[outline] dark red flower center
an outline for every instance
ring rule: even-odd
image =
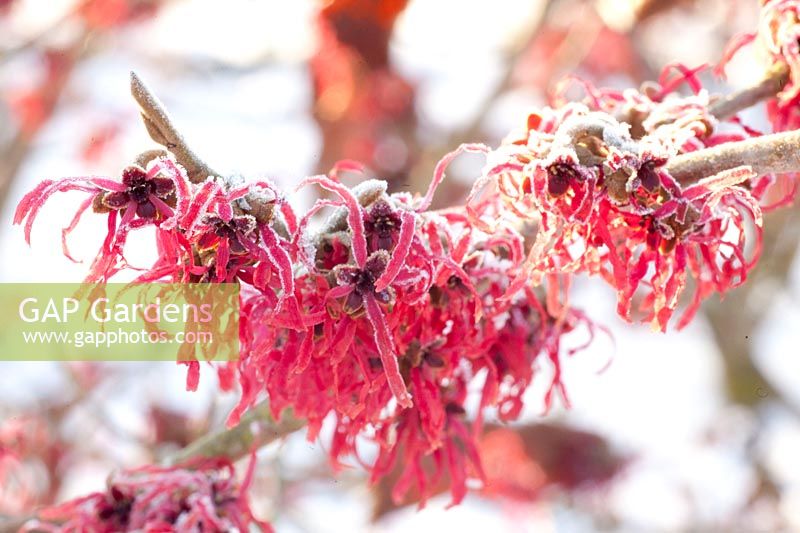
[[[238,254],[246,251],[243,241],[248,240],[252,240],[252,234],[256,230],[257,224],[255,218],[249,215],[237,215],[227,221],[216,215],[210,215],[205,218],[204,223],[211,227],[210,231],[217,237],[227,239],[230,244],[231,251]],[[201,246],[207,246],[214,243],[200,242]]]
[[[146,181],[142,181],[128,188],[128,193],[131,199],[139,203],[143,203],[149,200],[149,196],[155,191],[152,182]]]
[[[354,286],[356,291],[363,294],[374,292],[374,288],[375,279],[372,274],[365,270],[363,270],[354,274],[351,284]]]
[[[130,166],[122,171],[122,183],[127,188],[123,191],[109,192],[102,197],[102,203],[108,208],[116,210],[125,208],[131,201],[137,204],[136,211],[137,215],[143,218],[154,218],[159,211],[153,201],[153,196],[166,201],[168,205],[174,206],[174,198],[175,184],[171,179],[160,177],[149,178],[145,170],[137,166]]]
[[[378,200],[368,212],[365,217],[365,231],[369,240],[374,240],[374,246],[378,249],[390,249],[392,245],[394,237],[399,231],[402,221],[391,205],[384,201]]]
[[[554,163],[547,168],[548,176],[548,191],[551,196],[563,196],[568,190],[571,181],[582,181],[582,176],[573,166],[565,163]]]
[[[372,254],[361,269],[352,265],[340,265],[334,268],[335,277],[339,285],[348,285],[354,289],[348,296],[345,302],[345,308],[348,313],[354,313],[361,310],[364,296],[370,294],[378,301],[385,304],[391,302],[393,298],[393,292],[388,288],[377,293],[375,284],[385,270],[388,263],[388,252],[380,251]]]
[[[124,494],[121,490],[113,486],[110,490],[110,498],[108,498],[101,505],[98,511],[98,515],[102,520],[111,522],[117,525],[122,526],[127,525],[133,504],[133,499]]]
[[[657,192],[661,183],[659,174],[655,169],[656,163],[653,161],[647,161],[639,169],[638,174],[642,187],[650,193]]]

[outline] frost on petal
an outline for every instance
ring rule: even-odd
[[[277,237],[272,229],[267,226],[262,226],[261,231],[261,235],[265,245],[265,250],[271,262],[277,269],[281,283],[281,289],[280,302],[289,297],[293,297],[294,293],[294,281],[291,260],[287,252],[280,244]]]
[[[400,271],[404,264],[408,255],[414,235],[415,227],[415,219],[412,213],[405,211],[400,215],[402,223],[398,242],[387,264],[383,273],[375,282],[375,291],[380,292],[387,288],[392,282]]]
[[[90,197],[85,200],[78,209],[69,225],[62,229],[62,251],[65,257],[76,263],[81,262],[74,259],[69,251],[67,243],[67,239],[69,235],[75,228],[85,212],[94,203],[94,199]]]
[[[366,314],[373,329],[375,344],[378,350],[388,384],[398,402],[401,407],[412,407],[412,401],[399,370],[396,352],[385,316],[374,297],[370,294],[365,294],[364,299]]]
[[[94,195],[100,194],[104,190],[93,184],[89,178],[67,178],[59,181],[47,180],[43,181],[23,197],[16,209],[13,221],[14,224],[20,224],[24,221],[24,233],[26,242],[30,245],[30,238],[32,226],[40,210],[49,198],[49,197],[58,192],[64,192],[76,190],[91,193]]]
[[[363,267],[366,261],[367,255],[367,249],[365,232],[362,211],[357,198],[353,194],[347,187],[325,176],[315,176],[306,179],[301,183],[301,187],[307,184],[317,184],[328,190],[337,194],[345,204],[348,210],[347,220],[352,234],[352,252],[357,265]]]
[[[37,514],[38,519],[28,521],[20,531],[181,531],[185,530],[222,531],[248,531],[252,525],[271,533],[271,526],[255,518],[248,504],[246,493],[252,480],[253,458],[242,483],[236,482],[234,465],[224,458],[194,459],[186,464],[171,468],[165,468],[151,465],[116,472],[109,476],[107,489],[39,510]]]
[[[425,211],[430,207],[436,190],[443,180],[445,176],[445,171],[452,161],[459,155],[464,152],[468,152],[485,154],[490,151],[488,146],[478,143],[471,144],[463,144],[453,151],[445,155],[436,165],[432,179],[428,189],[425,195],[416,207],[417,212]]]

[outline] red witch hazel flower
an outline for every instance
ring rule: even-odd
[[[563,378],[563,335],[585,327],[592,341],[596,329],[582,312],[568,306],[572,275],[598,275],[616,290],[619,315],[631,320],[636,299],[644,320],[664,331],[683,298],[691,302],[677,327],[685,326],[707,296],[721,294],[744,281],[760,255],[762,206],[777,178],[737,162],[700,175],[687,162],[693,152],[761,135],[735,118],[718,117],[695,69],[671,64],[657,81],[638,90],[599,89],[579,81],[586,94],[582,102],[566,100],[566,84],[557,91],[550,106],[537,110],[495,150],[479,144],[465,144],[439,161],[425,196],[387,192],[387,182],[369,179],[350,189],[338,181],[338,170],[360,170],[353,162],[341,162],[330,175],[309,177],[300,186],[317,185],[331,193],[298,218],[276,187],[267,181],[249,182],[192,171],[193,182],[171,156],[123,170],[121,180],[90,176],[43,182],[20,201],[13,222],[25,225],[26,241],[43,204],[56,192],[81,191],[88,195],[62,233],[64,253],[69,257],[66,240],[88,209],[107,216],[107,235],[86,279],[103,282],[129,266],[123,252],[129,231],[154,225],[157,259],[134,282],[233,283],[240,285],[240,359],[220,366],[220,381],[229,389],[238,381],[241,396],[228,421],[232,424],[264,397],[276,421],[287,412],[306,421],[309,441],[318,438],[324,422],[333,426],[328,455],[334,468],[353,457],[368,469],[375,482],[404,466],[392,493],[397,502],[416,489],[422,504],[442,479],[449,479],[453,505],[462,501],[469,485],[486,481],[478,444],[487,412],[506,422],[519,419],[531,382],[543,373],[550,382],[543,399],[546,410],[558,395],[569,405]],[[245,530],[255,521],[243,495],[251,480],[253,462],[242,485],[236,484],[230,462],[219,460],[176,468],[145,467],[111,476],[108,489],[45,511],[31,528],[59,531],[206,531]],[[790,71],[790,82],[771,111],[776,130],[798,125],[796,72],[800,72],[798,0],[764,0],[759,35],[774,61]],[[428,209],[450,162],[462,151],[485,153],[488,160],[465,205],[438,211]],[[134,95],[144,110],[160,107],[134,75]],[[358,454],[363,441],[376,446],[375,461],[368,463]],[[197,387],[199,361],[190,361],[187,388]],[[317,213],[333,210],[315,232],[311,228]]]
[[[426,210],[445,172],[440,164],[428,193],[420,199],[407,194],[386,194],[386,183],[371,179],[349,190],[334,175],[308,178],[302,185],[316,184],[336,194],[334,198],[319,200],[299,221],[270,182],[239,184],[217,178],[190,184],[181,168],[166,158],[148,168],[126,171],[124,182],[91,178],[46,183],[22,201],[17,220],[31,224],[44,200],[54,192],[76,188],[91,193],[86,205],[99,204],[110,220],[107,241],[91,273],[97,279],[108,279],[123,266],[122,253],[126,231],[149,224],[156,226],[157,261],[136,280],[241,283],[240,359],[224,368],[227,383],[238,377],[242,396],[229,421],[233,424],[264,392],[277,419],[287,407],[308,421],[308,438],[316,438],[324,420],[334,417],[335,429],[330,455],[334,466],[357,453],[356,440],[369,438],[381,447],[378,462],[368,466],[376,479],[387,473],[401,453],[418,466],[433,458],[437,469],[415,468],[397,487],[398,496],[413,485],[423,494],[446,470],[455,504],[465,496],[468,478],[483,478],[474,438],[480,434],[484,410],[499,406],[503,420],[514,420],[522,410],[522,395],[537,374],[534,369],[541,361],[554,368],[546,403],[549,407],[555,391],[565,397],[560,364],[560,338],[586,320],[580,313],[555,303],[554,291],[546,298],[530,289],[513,291],[507,274],[519,269],[524,258],[522,235],[504,225],[490,235],[475,227],[463,207],[434,213]],[[467,387],[475,381],[482,389],[478,416],[471,424],[466,418]],[[335,210],[316,235],[308,231],[312,216],[324,207]],[[200,363],[189,363],[188,388],[196,388]],[[106,496],[95,496],[87,501],[119,507]],[[160,179],[170,177],[173,187]]]
[[[122,186],[116,190],[97,198],[100,208],[105,207],[112,210],[124,210],[123,222],[133,219],[134,215],[144,219],[154,218],[159,214],[165,218],[172,217],[175,198],[174,194],[176,187],[173,179],[156,176],[161,169],[155,166],[148,172],[137,166],[130,166],[122,171]],[[171,201],[172,205],[168,205],[165,201]]]
[[[154,160],[147,171],[137,166],[130,166],[123,170],[121,182],[103,177],[68,178],[57,181],[45,180],[23,198],[17,208],[14,218],[14,224],[25,223],[25,238],[29,244],[32,226],[42,206],[54,193],[78,190],[91,194],[79,207],[71,222],[62,232],[63,253],[72,260],[68,250],[66,239],[75,228],[86,210],[92,207],[95,213],[108,213],[108,234],[86,278],[87,282],[107,280],[127,264],[122,254],[129,231],[153,224],[159,228],[166,222],[174,218],[176,206],[183,203],[189,190],[184,171],[168,158]]]
[[[206,215],[201,223],[206,230],[198,240],[197,244],[199,249],[209,249],[217,247],[222,244],[227,247],[229,253],[233,255],[244,254],[255,245],[257,225],[255,218],[250,215],[242,215],[232,216],[228,221],[217,215]]]
[[[715,134],[716,121],[707,110],[708,100],[692,70],[679,67],[679,77],[662,76],[660,86],[650,86],[645,93],[599,91],[586,84],[587,103],[597,111],[590,111],[584,104],[565,102],[557,109],[546,108],[530,114],[524,131],[511,135],[499,149],[489,152],[484,173],[474,187],[468,208],[476,224],[491,231],[499,216],[518,226],[522,222],[538,223],[536,239],[511,289],[516,290],[526,282],[540,283],[546,274],[584,273],[600,275],[618,290],[619,315],[631,319],[631,301],[639,288],[647,291],[641,307],[654,328],[665,330],[690,277],[694,280],[694,296],[680,327],[685,326],[703,299],[713,292],[721,293],[743,282],[759,255],[761,212],[757,200],[774,180],[774,176],[759,177],[743,167],[714,176],[697,176],[698,184],[684,188],[669,175],[669,161],[679,154],[746,136],[751,132]],[[670,94],[684,80],[698,92],[697,96],[683,97]],[[756,246],[750,247],[745,241],[748,225],[756,228]],[[614,116],[625,116],[631,123],[620,123]],[[752,248],[750,260],[745,258],[745,248]]]
[[[39,511],[36,519],[25,524],[21,531],[67,532],[90,531],[99,533],[129,531],[177,532],[188,531],[210,532],[233,531],[248,531],[251,524],[259,526],[262,530],[273,531],[269,525],[256,519],[248,504],[246,492],[251,482],[255,461],[251,460],[245,479],[241,484],[236,481],[233,464],[223,459],[215,459],[182,468],[166,468],[151,466],[111,474],[106,492],[98,492]]]
[[[642,305],[651,312],[646,318],[663,329],[677,306],[679,297],[691,275],[695,281],[694,296],[678,324],[679,329],[689,323],[705,297],[714,292],[721,293],[744,282],[760,253],[759,248],[753,251],[751,261],[745,258],[746,213],[756,230],[756,247],[761,243],[761,212],[757,203],[740,184],[755,176],[748,168],[744,167],[706,178],[683,190],[676,186],[672,193],[672,198],[656,209],[637,215],[619,215],[602,233],[602,242],[614,251],[607,257],[612,268],[600,272],[619,289],[618,311],[622,317],[630,318],[632,297],[653,264],[657,270],[649,282],[650,292]],[[604,203],[599,210],[604,216],[611,217],[612,207]]]
[[[402,219],[396,210],[387,202],[382,200],[377,200],[367,212],[364,218],[365,236],[371,249],[376,250],[382,249],[389,250],[396,244],[397,230],[403,223]]]
[[[244,183],[213,177],[191,184],[182,168],[169,159],[159,159],[147,169],[128,169],[123,182],[94,177],[46,183],[22,200],[16,222],[26,221],[27,231],[43,203],[53,192],[76,189],[91,193],[75,220],[90,206],[108,215],[109,233],[89,279],[106,280],[126,266],[122,254],[128,230],[154,224],[158,257],[154,264],[139,275],[135,282],[240,283],[240,358],[219,369],[227,388],[238,379],[242,397],[228,420],[232,425],[264,395],[276,420],[288,409],[308,422],[308,439],[316,439],[326,419],[335,425],[329,456],[334,467],[358,454],[357,442],[371,441],[380,448],[376,462],[366,465],[377,481],[403,459],[414,466],[396,486],[397,498],[415,486],[424,499],[437,479],[448,477],[454,505],[464,498],[470,478],[478,482],[484,477],[475,443],[487,410],[497,409],[502,420],[515,420],[522,411],[522,397],[543,366],[552,370],[545,403],[548,408],[557,394],[567,403],[561,368],[563,335],[583,325],[594,331],[584,316],[559,300],[559,276],[547,273],[547,291],[512,284],[509,275],[521,271],[525,257],[525,237],[504,221],[487,234],[463,207],[428,211],[435,190],[451,157],[438,165],[429,189],[421,199],[404,193],[388,194],[386,182],[368,179],[350,190],[335,175],[309,177],[300,186],[317,185],[333,193],[297,219],[276,188],[267,181]],[[598,171],[581,167],[580,153],[563,149],[564,157],[553,160],[537,178],[576,180],[553,202],[560,202],[582,190],[588,206],[593,206]],[[96,495],[70,509],[92,509],[78,519],[99,514],[133,521],[127,510],[130,491],[121,495]],[[468,389],[480,390],[480,401],[473,421],[468,420]],[[187,388],[196,388],[200,369],[199,361],[189,361]],[[311,219],[324,208],[334,211],[316,232],[310,231]],[[570,212],[568,203],[551,203],[562,213]],[[464,151],[485,151],[481,145],[466,145]],[[147,482],[159,487],[161,471]]]
[[[522,237],[509,229],[490,236],[474,228],[462,208],[438,212],[424,211],[441,176],[435,177],[431,191],[421,201],[406,194],[386,194],[386,184],[371,179],[349,190],[333,176],[310,177],[302,185],[316,184],[334,193],[336,198],[319,200],[299,222],[290,247],[295,268],[294,293],[303,319],[299,325],[290,318],[289,308],[275,309],[260,292],[249,295],[241,304],[248,323],[241,336],[242,356],[234,365],[242,390],[241,402],[230,418],[231,424],[266,391],[274,417],[279,418],[285,408],[308,420],[310,439],[316,438],[324,421],[333,415],[335,426],[330,455],[335,466],[356,452],[357,439],[373,439],[381,448],[379,459],[369,467],[375,480],[387,474],[401,457],[418,465],[397,485],[397,498],[414,485],[423,494],[447,471],[455,504],[464,497],[468,478],[482,478],[478,455],[463,456],[464,450],[474,450],[474,436],[480,432],[482,413],[471,427],[466,418],[467,385],[476,380],[483,385],[480,412],[502,404],[503,419],[513,420],[521,412],[521,397],[535,376],[533,368],[543,354],[555,370],[547,404],[555,391],[562,393],[559,344],[561,336],[586,321],[581,314],[566,307],[551,315],[533,289],[509,296],[508,272],[516,269],[524,257]],[[315,235],[307,235],[310,217],[324,207],[335,210]],[[433,470],[422,466],[432,457],[439,466]]]
[[[761,7],[757,32],[737,36],[729,43],[727,52],[717,69],[720,73],[734,55],[744,46],[754,42],[768,58],[768,67],[772,76],[788,70],[788,79],[776,98],[768,100],[767,109],[774,131],[790,131],[800,126],[800,3],[796,0],[761,0]]]
[[[407,211],[397,216],[388,206],[378,206],[379,213],[374,206],[369,216],[371,232],[378,244],[389,245],[392,240],[391,229],[395,227],[393,218],[399,222],[398,242],[391,256],[383,247],[368,256],[368,251],[363,210],[357,200],[347,188],[326,177],[309,178],[305,183],[316,183],[340,196],[348,211],[348,223],[351,229],[351,251],[356,265],[336,265],[333,272],[339,287],[331,289],[326,298],[335,299],[345,298],[344,309],[348,316],[363,310],[373,329],[374,340],[390,387],[399,404],[404,407],[411,407],[411,401],[398,369],[397,356],[385,314],[380,305],[392,303],[393,297],[391,286],[404,266],[414,236],[415,222],[413,214]]]
[[[281,202],[276,190],[267,181],[235,187],[226,192],[223,185],[215,182],[206,182],[188,207],[188,213],[180,225],[189,240],[199,252],[202,266],[193,270],[194,275],[202,271],[201,281],[230,282],[237,278],[244,280],[260,290],[266,290],[275,273],[280,284],[278,288],[281,297],[292,296],[293,282],[290,259],[287,250],[288,244],[276,233],[271,224],[276,217],[277,207]],[[267,209],[257,217],[244,211],[239,204],[248,196],[257,193]]]
[[[466,412],[463,407],[466,391],[462,389],[451,394],[455,396],[451,401],[440,392],[434,392],[436,401],[441,402],[438,414],[438,442],[432,445],[424,427],[430,424],[430,414],[420,407],[405,412],[397,425],[386,425],[378,429],[378,436],[381,447],[381,453],[375,464],[372,474],[373,482],[390,473],[396,466],[398,460],[402,459],[404,469],[393,489],[392,497],[395,502],[401,501],[414,484],[422,497],[419,506],[424,507],[426,490],[435,487],[446,471],[449,476],[452,496],[452,506],[460,503],[466,495],[468,476],[484,479],[481,462],[477,452],[475,437],[464,422]],[[426,465],[425,460],[432,457],[432,469]]]

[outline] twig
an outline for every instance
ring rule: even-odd
[[[788,67],[784,64],[776,64],[761,81],[751,86],[721,97],[710,104],[709,109],[710,114],[721,120],[732,117],[737,113],[754,105],[766,99],[773,97],[782,90],[788,81]]]
[[[131,94],[140,106],[142,119],[150,136],[154,141],[163,146],[174,155],[177,161],[186,169],[189,179],[194,183],[201,183],[211,176],[221,176],[221,174],[213,170],[198,156],[191,149],[173,124],[163,105],[138,76],[135,72],[131,72],[130,77]]]
[[[667,164],[666,169],[678,182],[685,184],[691,183],[720,172],[742,166],[750,166],[757,175],[800,171],[800,130],[771,134],[736,142],[725,143],[717,146],[676,156]]]
[[[294,418],[291,412],[284,412],[280,421],[276,422],[272,417],[268,403],[265,401],[258,404],[245,414],[237,425],[229,429],[224,429],[212,434],[205,435],[162,461],[167,465],[174,465],[185,462],[195,457],[217,457],[222,456],[234,461],[244,457],[253,451],[300,429],[305,425],[305,421]]]
[[[135,72],[130,72],[131,93],[141,108],[141,117],[151,138],[166,148],[185,169],[191,183],[202,183],[211,176],[229,178],[209,167],[199,156],[197,156],[190,148],[171,120],[165,108],[158,98],[144,83]],[[249,192],[234,208],[237,213],[247,213],[253,215],[259,223],[272,224],[281,235],[287,235],[281,218],[275,216],[274,203],[271,198],[267,199],[254,192]],[[163,155],[163,151],[149,150],[137,156],[136,162],[142,166],[155,157]]]

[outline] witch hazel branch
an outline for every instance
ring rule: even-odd
[[[160,480],[163,472],[192,472],[192,460],[232,461],[305,426],[309,440],[318,438],[324,420],[333,423],[329,457],[335,468],[358,454],[358,440],[373,442],[378,452],[367,468],[374,483],[405,464],[392,493],[397,502],[412,488],[424,497],[444,478],[448,479],[453,505],[464,500],[469,480],[484,479],[476,441],[486,415],[513,422],[523,412],[525,394],[535,378],[550,380],[543,401],[548,409],[557,398],[569,404],[561,373],[563,359],[578,350],[564,348],[563,337],[580,328],[593,337],[598,327],[568,300],[572,278],[584,275],[610,285],[617,294],[617,313],[625,320],[649,323],[655,331],[688,325],[705,299],[743,284],[759,259],[763,213],[793,202],[800,162],[796,81],[796,47],[783,41],[797,36],[797,3],[765,0],[758,34],[735,41],[763,43],[771,53],[764,78],[734,94],[711,97],[701,84],[700,69],[670,64],[657,81],[626,90],[602,89],[577,79],[566,79],[553,94],[552,105],[531,111],[498,147],[464,144],[439,161],[425,193],[389,192],[385,181],[367,178],[369,172],[356,162],[342,161],[327,174],[306,178],[297,185],[327,191],[305,212],[294,211],[280,188],[268,179],[240,180],[215,171],[191,150],[156,97],[134,73],[130,84],[149,134],[163,148],[143,153],[117,177],[79,177],[45,181],[21,200],[13,222],[24,225],[26,240],[42,206],[55,193],[77,190],[86,195],[63,232],[64,253],[69,256],[68,237],[85,214],[105,223],[108,231],[86,279],[101,284],[128,267],[124,246],[130,232],[153,226],[158,260],[133,282],[236,283],[241,286],[240,360],[216,365],[222,388],[239,392],[239,403],[228,418],[228,428],[200,439],[152,471]],[[432,210],[430,206],[450,162],[464,151],[485,154],[486,162],[465,204]],[[774,133],[758,132],[743,122],[738,112],[766,100]],[[115,524],[126,524],[137,493],[129,501],[109,492]],[[106,520],[95,513],[77,513],[78,528]],[[366,178],[352,189],[339,180],[343,172],[363,174]],[[197,388],[200,362],[188,364],[187,388]],[[467,408],[468,390],[479,390],[478,408]],[[252,519],[248,507],[237,503],[243,524]],[[312,222],[327,212],[327,217],[314,231]],[[566,98],[577,87],[583,98]],[[92,498],[73,506],[98,505]]]

